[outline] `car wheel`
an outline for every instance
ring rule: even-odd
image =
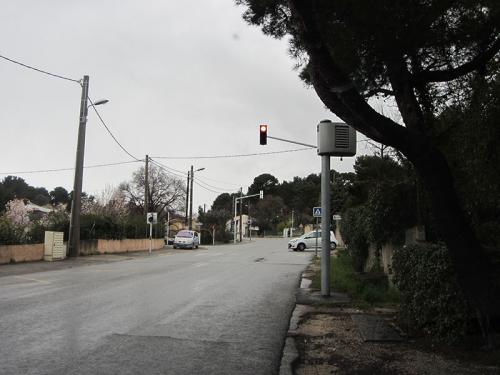
[[[297,247],[298,251],[304,251],[305,249],[305,245],[303,243],[299,243]]]
[[[176,245],[173,245],[173,249],[176,249],[177,248]]]
[[[336,248],[336,243],[332,242],[331,245],[331,250],[335,250]]]

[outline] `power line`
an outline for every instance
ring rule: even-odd
[[[66,168],[50,169],[40,170],[26,171],[4,172],[0,172],[0,175],[10,175],[23,174],[46,173],[54,172],[69,171],[74,171],[74,167],[72,168]],[[120,165],[133,163],[142,162],[142,160],[138,160],[136,161],[129,161],[112,163],[100,164],[85,166],[83,167],[87,169],[103,167]]]
[[[220,183],[228,185],[237,186],[238,188],[242,185],[233,183],[217,180],[211,178],[205,177],[203,177],[203,180],[207,180]]]
[[[231,189],[228,189],[215,186],[205,181],[205,179],[209,179],[206,177],[197,177],[196,181],[194,182],[198,182],[203,185],[202,187],[215,192],[215,191],[211,189],[219,190],[220,192],[221,193],[226,192]],[[179,173],[183,176],[180,176],[174,172],[170,172],[170,173],[179,177],[186,178],[187,174],[182,171],[166,166],[166,165],[153,160],[151,157],[150,160],[152,160],[154,164],[160,166],[168,172],[168,170],[174,171]],[[235,186],[239,186],[241,185],[233,184]]]
[[[150,157],[149,159],[153,164],[162,169],[167,173],[174,176],[184,179],[187,175],[188,174],[181,175],[177,173],[169,171],[170,168],[154,160]]]
[[[194,179],[193,183],[206,190],[212,192],[216,194],[220,194],[224,192],[225,192],[227,191],[220,192],[222,191],[216,191],[202,185],[199,182],[195,180]]]
[[[170,156],[154,156],[154,158],[159,159],[185,160],[206,159],[234,158],[243,157],[259,156],[266,155],[286,153],[296,152],[301,151],[308,150],[312,150],[312,148],[308,147],[307,148],[303,148],[287,150],[257,153],[242,154],[224,155],[202,156],[184,156],[180,157]]]
[[[162,169],[167,173],[174,176],[181,178],[185,178],[187,175],[182,172],[175,169],[169,167],[150,158],[150,161],[155,165]],[[200,181],[199,177],[198,179],[193,181],[195,184],[202,188],[213,193],[220,194],[228,191],[225,189],[219,189],[220,191],[213,190],[218,188],[210,185],[205,182]],[[177,171],[184,174],[181,175],[177,173],[173,172],[170,171],[172,170]],[[214,188],[214,189],[209,188],[211,187]]]
[[[47,75],[61,79],[70,81],[75,82],[81,85],[81,80],[78,80],[70,78],[60,75],[52,73],[20,62],[7,57],[0,54],[0,58],[10,62],[21,66]]]
[[[204,181],[198,177],[197,178],[197,179],[193,181],[196,182],[205,186],[207,186],[212,189],[218,190],[221,193],[227,192],[228,189],[222,188],[215,186],[209,184]]]
[[[87,97],[91,105],[98,117],[101,123],[105,128],[110,135],[120,148],[127,154],[136,161],[141,161],[133,155],[123,146],[122,145],[113,134],[104,121],[100,114],[96,108],[96,107],[90,98],[91,97]]]

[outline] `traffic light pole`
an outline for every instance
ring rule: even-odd
[[[262,190],[257,194],[242,196],[240,192],[240,197],[235,197],[234,202],[234,243],[236,243],[237,236],[236,233],[236,223],[237,209],[238,199],[240,202],[240,206],[241,204],[240,211],[240,221],[239,225],[240,229],[240,243],[242,240],[242,203],[243,199],[259,196],[261,200],[262,198],[263,200],[263,192]]]
[[[291,143],[306,146],[306,147],[317,148],[317,146],[312,145],[304,143],[294,141],[280,138],[267,135],[267,138],[273,139],[289,143]]]

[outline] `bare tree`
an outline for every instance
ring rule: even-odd
[[[118,217],[126,216],[127,212],[127,202],[126,197],[122,190],[111,185],[106,185],[105,189],[101,193],[97,198],[87,199],[83,205],[82,211],[85,213],[100,215],[110,215]]]
[[[180,211],[184,209],[186,189],[184,182],[179,179],[167,174],[164,170],[154,164],[150,164],[148,176],[149,184],[149,198],[148,211],[153,212],[157,212],[162,215],[168,210]],[[124,182],[119,185],[119,189],[123,195],[127,206],[131,213],[140,213],[144,211],[145,181],[145,168],[141,167],[133,173],[131,181]]]

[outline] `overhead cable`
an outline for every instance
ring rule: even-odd
[[[90,102],[92,107],[97,115],[101,123],[105,128],[110,135],[120,148],[128,155],[136,161],[137,161],[141,160],[139,159],[133,155],[123,146],[122,145],[113,134],[104,121],[96,107],[90,98],[91,97],[87,97]]]
[[[32,70],[54,77],[61,79],[70,81],[75,82],[81,85],[81,80],[74,79],[70,78],[60,75],[49,72],[29,65],[20,62],[2,55],[0,55],[0,58],[13,63]]]
[[[0,172],[0,175],[9,175],[24,174],[45,173],[54,172],[69,171],[73,171],[74,167],[72,168],[64,168],[52,169],[40,170],[24,171],[4,172]],[[135,161],[130,161],[111,163],[84,166],[85,169],[96,168],[102,167],[113,166],[127,164],[139,162],[142,162],[142,160],[139,160]]]
[[[185,160],[206,159],[211,159],[232,158],[245,157],[258,156],[275,154],[288,153],[308,150],[312,150],[312,148],[308,147],[307,148],[289,149],[291,150],[276,151],[257,153],[240,154],[224,155],[202,156],[178,156],[180,157],[172,156],[154,156],[154,158],[159,159]]]

